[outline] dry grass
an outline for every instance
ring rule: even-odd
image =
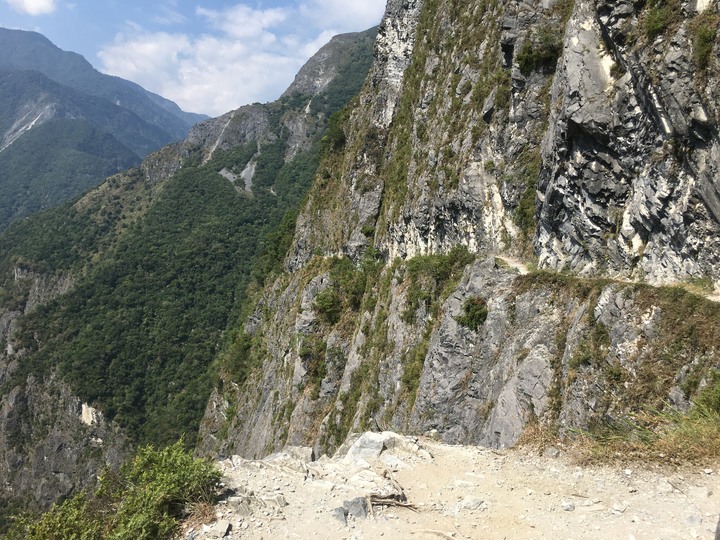
[[[196,529],[196,530],[203,525],[209,524],[216,520],[216,510],[213,504],[209,502],[199,502],[192,505],[189,509],[189,513],[182,523],[182,530],[187,530],[191,528]]]
[[[514,446],[542,453],[547,448],[551,446],[564,447],[566,441],[560,437],[557,428],[554,426],[542,424],[535,420],[531,420],[527,425],[520,438]]]
[[[582,464],[601,464],[640,461],[676,465],[717,463],[720,459],[720,413],[701,406],[696,406],[689,415],[673,412],[656,412],[640,413],[613,423],[595,427],[592,431],[575,432],[569,442],[570,453],[576,461]]]

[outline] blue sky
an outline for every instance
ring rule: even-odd
[[[37,31],[45,35],[60,48],[80,53],[100,71],[129,79],[176,102],[185,110],[213,115],[218,115],[248,103],[275,100],[292,81],[302,64],[335,34],[363,30],[379,23],[387,0],[250,0],[243,2],[205,0],[0,0],[0,26]]]

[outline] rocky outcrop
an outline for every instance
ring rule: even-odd
[[[720,346],[712,329],[720,320],[717,306],[679,288],[657,289],[633,282],[660,284],[696,279],[706,286],[718,282],[718,223],[713,195],[718,180],[716,58],[700,68],[693,31],[705,18],[716,21],[718,3],[709,3],[698,16],[693,5],[680,3],[676,15],[657,35],[648,25],[651,7],[583,0],[539,4],[431,1],[389,3],[376,43],[375,62],[357,107],[348,114],[340,147],[327,161],[297,222],[295,238],[286,262],[287,273],[268,287],[244,327],[246,348],[230,349],[250,366],[239,378],[228,371],[211,399],[206,414],[200,450],[259,457],[286,444],[312,446],[318,454],[336,448],[350,430],[385,427],[411,433],[437,433],[444,441],[506,447],[516,443],[529,423],[541,422],[561,431],[610,422],[637,408],[666,403],[684,411],[718,365],[712,359]],[[524,258],[552,271],[519,276],[493,256]],[[701,346],[688,349],[690,325],[709,324]]]
[[[505,448],[516,443],[530,422],[551,425],[563,432],[618,418],[639,406],[661,406],[668,401],[683,411],[701,386],[698,381],[720,367],[712,359],[719,344],[711,331],[720,313],[720,306],[677,289],[660,289],[617,282],[585,280],[546,273],[520,275],[494,258],[482,259],[468,266],[458,284],[434,301],[412,309],[413,284],[407,276],[413,262],[388,269],[381,279],[386,285],[373,291],[375,309],[352,314],[329,329],[316,308],[318,295],[332,285],[327,273],[302,285],[303,277],[296,276],[292,285],[267,297],[261,309],[272,317],[255,330],[266,347],[262,365],[246,387],[226,387],[212,398],[206,417],[202,450],[257,456],[284,444],[313,445],[318,455],[343,442],[344,433],[359,426],[388,428],[418,434],[435,433],[446,442]],[[474,324],[466,320],[468,304],[479,299],[486,305],[486,315]],[[325,367],[321,378],[308,363],[308,347],[314,347]],[[710,331],[708,337],[690,345],[686,340],[689,333]]]
[[[355,48],[363,41],[373,39],[376,29],[371,29],[362,33],[348,33],[335,36],[314,55],[301,69],[296,75],[293,82],[280,97],[290,97],[295,94],[314,96],[324,91],[340,74],[340,69],[348,62],[348,56],[353,54]]]
[[[4,479],[0,488],[0,500],[27,511],[47,509],[53,502],[95,484],[98,476],[105,468],[118,466],[128,453],[127,441],[117,428],[106,422],[101,413],[78,400],[58,377],[53,376],[41,381],[30,375],[24,383],[14,387],[3,400],[0,410],[0,476]]]
[[[58,105],[47,99],[47,96],[43,96],[39,99],[29,101],[20,105],[17,109],[11,125],[2,135],[2,140],[0,140],[0,153],[4,150],[25,133],[37,125],[41,125],[46,122],[54,118],[57,112]]]
[[[693,60],[693,29],[702,14],[696,15],[688,4],[679,20],[654,39],[642,34],[648,13],[637,13],[629,3],[578,3],[567,28],[563,54],[552,90],[553,109],[543,148],[544,168],[538,187],[541,202],[536,247],[541,266],[559,269],[565,267],[584,274],[630,275],[658,283],[708,276],[718,283],[718,204],[717,191],[719,146],[716,100],[713,95],[717,79],[717,66],[704,71]],[[718,12],[716,2],[707,6],[705,16]],[[628,36],[631,28],[641,36],[632,41]]]

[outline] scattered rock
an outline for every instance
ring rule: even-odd
[[[347,525],[347,521],[348,511],[345,507],[336,507],[332,512],[333,517],[334,517],[340,521],[343,525]]]
[[[218,539],[223,538],[231,531],[232,527],[231,523],[226,520],[220,520],[210,525],[208,530],[206,533],[206,538],[211,539]]]
[[[309,475],[301,475],[283,466],[278,468],[276,459],[223,461],[225,493],[232,493],[214,509],[220,517],[215,524],[183,532],[180,540],[210,540],[251,537],[268,539],[289,537],[336,538],[410,538],[413,530],[440,531],[451,536],[440,524],[451,521],[457,538],[485,538],[484,524],[504,528],[509,515],[520,526],[515,537],[557,537],[558,527],[581,527],[572,535],[579,540],[611,538],[631,524],[638,537],[661,537],[664,531],[673,530],[688,538],[708,536],[716,520],[718,495],[700,484],[706,476],[693,475],[695,482],[677,472],[670,476],[650,470],[635,471],[630,479],[623,471],[570,465],[562,452],[557,458],[508,451],[500,460],[495,452],[474,447],[451,446],[438,442],[380,434],[375,440],[384,441],[380,459],[348,461],[342,456],[326,457],[307,464]],[[394,458],[402,457],[408,467],[394,471],[387,465],[394,462]],[[417,459],[426,446],[435,454],[434,460]],[[363,437],[357,435],[347,447],[345,455]],[[471,518],[480,512],[486,517],[482,520]],[[671,489],[671,482],[683,490]],[[232,522],[232,530],[223,525]]]
[[[289,446],[284,448],[283,452],[296,459],[304,463],[308,463],[314,461],[314,451],[312,447]]]
[[[460,502],[460,508],[464,510],[468,510],[472,511],[479,510],[483,510],[487,508],[487,506],[484,500],[476,497],[471,496],[467,496]]]
[[[354,462],[360,460],[370,460],[377,459],[385,448],[385,443],[387,439],[383,433],[372,433],[368,432],[363,434],[350,448],[344,459],[347,462]]]
[[[363,519],[367,517],[370,509],[368,501],[366,497],[358,497],[353,499],[349,500],[343,502],[343,505],[349,515],[359,519]]]
[[[543,453],[544,458],[545,457],[552,458],[558,458],[560,455],[560,450],[554,447],[547,447]]]
[[[283,494],[277,493],[279,494],[265,496],[261,496],[260,499],[265,506],[277,508],[279,509],[284,507],[288,504]]]
[[[247,517],[252,515],[251,500],[249,497],[229,497],[227,500],[227,504],[230,509],[238,516]]]
[[[627,509],[627,505],[626,505],[622,503],[614,503],[612,507],[612,513],[618,515],[624,513]]]

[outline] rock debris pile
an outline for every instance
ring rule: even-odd
[[[315,461],[310,448],[291,447],[257,462],[234,456],[219,462],[224,472],[224,496],[215,508],[216,520],[210,524],[186,526],[179,538],[186,540],[205,540],[225,538],[277,539],[312,538],[352,539],[397,538],[554,538],[596,539],[600,538],[669,539],[713,538],[720,508],[716,469],[688,467],[677,471],[655,465],[615,467],[581,467],[572,464],[565,453],[554,448],[539,455],[523,450],[497,451],[471,446],[457,446],[385,432],[355,435],[331,458],[323,456]]]

